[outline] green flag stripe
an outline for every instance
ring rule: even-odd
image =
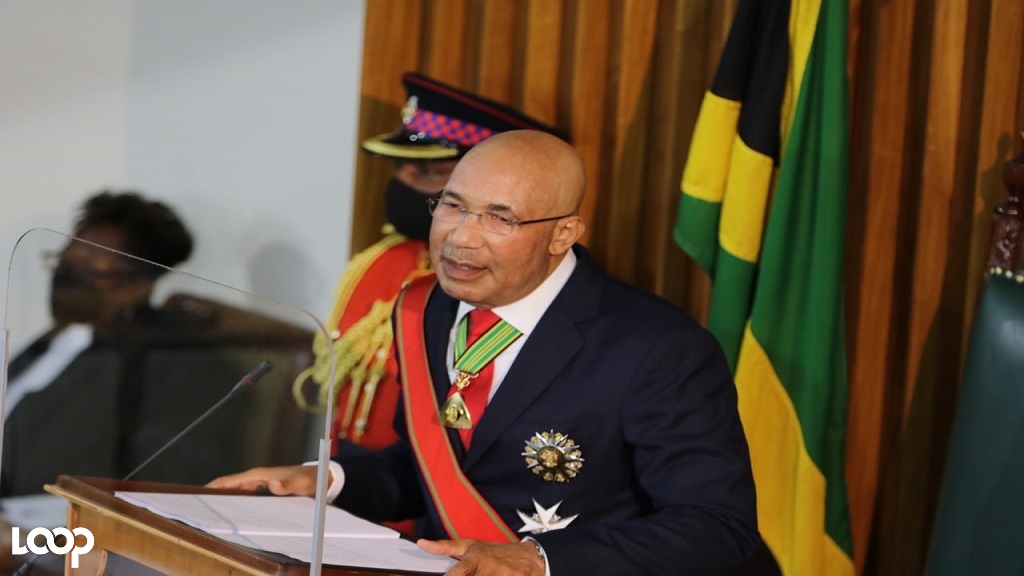
[[[719,216],[721,209],[721,203],[708,202],[684,194],[681,199],[678,211],[677,222],[673,233],[675,242],[688,254],[711,276],[715,276],[715,259],[718,248],[717,243],[717,235]]]
[[[718,339],[723,349],[731,371],[735,373],[741,343],[747,320],[747,312],[751,303],[754,284],[754,278],[757,268],[755,264],[736,257],[724,249],[718,254],[718,265],[713,288],[708,321],[708,328]]]
[[[825,530],[844,551],[851,553],[849,517],[843,470],[845,423],[847,400],[847,373],[842,302],[842,271],[847,184],[848,180],[845,19],[844,2],[823,1],[803,81],[765,235],[760,272],[751,315],[751,331],[760,342],[791,399],[799,419],[807,451],[827,480]]]

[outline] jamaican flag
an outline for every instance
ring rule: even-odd
[[[847,371],[843,313],[843,248],[848,177],[848,87],[846,75],[847,4],[845,0],[745,0],[740,3],[710,91],[705,95],[682,179],[682,196],[674,236],[677,243],[708,272],[714,282],[708,328],[719,338],[734,371],[741,416],[748,438],[757,489],[759,528],[786,576],[840,576],[854,573],[844,472],[844,444],[847,403]]]

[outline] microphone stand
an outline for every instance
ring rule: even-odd
[[[264,360],[255,368],[240,379],[228,393],[196,419],[191,422],[188,426],[167,442],[159,449],[125,476],[121,480],[130,480],[141,470],[195,427],[202,422],[211,414],[232,398],[245,387],[253,385],[273,368],[272,364]]]

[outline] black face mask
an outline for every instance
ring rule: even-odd
[[[386,212],[388,220],[396,229],[399,233],[411,239],[427,241],[429,236],[432,220],[427,204],[428,195],[418,191],[406,185],[393,176],[389,181],[386,190]]]
[[[93,283],[81,277],[58,270],[52,276],[50,305],[53,318],[58,324],[74,323],[94,323],[104,316],[107,304],[103,293],[95,287]]]
[[[77,272],[59,268],[52,274],[50,300],[51,315],[57,324],[82,323],[97,325],[112,323],[130,323],[138,321],[138,315],[148,307],[148,300],[135,303],[123,301],[123,296],[99,288],[94,277]],[[152,282],[152,280],[136,271],[129,270],[121,273],[118,282],[125,283]]]

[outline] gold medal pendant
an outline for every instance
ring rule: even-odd
[[[476,375],[461,371],[457,375],[454,384],[456,391],[452,396],[448,398],[441,408],[440,419],[443,424],[447,427],[457,429],[468,429],[472,428],[472,420],[467,407],[461,395],[461,391],[468,387]]]
[[[446,427],[457,429],[468,429],[472,427],[472,421],[466,405],[459,391],[457,391],[445,402],[441,409],[441,419]]]

